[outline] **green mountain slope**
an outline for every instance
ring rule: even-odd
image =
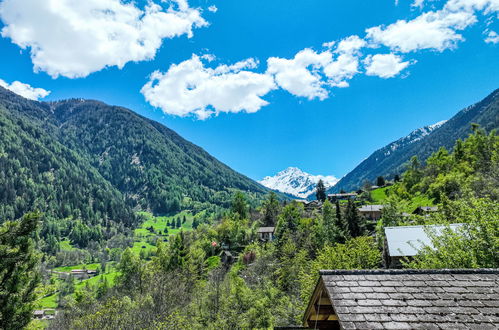
[[[481,101],[460,111],[456,115],[439,127],[435,129],[428,134],[420,137],[420,139],[403,144],[396,143],[403,139],[394,142],[383,148],[376,151],[340,180],[330,191],[335,192],[342,190],[348,191],[355,190],[361,187],[366,180],[372,182],[379,176],[384,176],[389,177],[403,172],[406,164],[414,154],[421,160],[426,160],[430,155],[441,147],[450,149],[454,146],[456,139],[463,139],[471,133],[470,127],[472,123],[477,123],[487,131],[499,128],[499,88]],[[397,145],[397,149],[391,147]]]
[[[13,218],[33,209],[38,209],[55,218],[71,216],[93,221],[102,217],[123,222],[134,222],[133,209],[146,209],[158,213],[172,212],[196,203],[227,205],[235,188],[259,195],[267,191],[264,187],[224,165],[197,146],[187,141],[171,130],[157,123],[140,116],[125,108],[110,106],[98,101],[70,100],[50,103],[29,101],[0,87],[0,186],[7,187],[0,192],[0,219]]]

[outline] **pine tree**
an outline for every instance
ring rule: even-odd
[[[36,252],[33,241],[33,237],[35,233],[41,216],[38,212],[25,215],[20,221],[7,221],[0,226],[0,329],[23,329],[31,320],[34,307],[33,304],[35,297],[34,291],[40,281],[40,277],[37,266],[41,256]]]
[[[198,218],[194,218],[192,225],[193,230],[194,229],[198,228],[199,224],[199,222]]]
[[[185,215],[184,215],[182,220],[182,224],[185,224],[187,220]]]
[[[356,207],[353,201],[349,199],[345,213],[345,220],[346,222],[349,235],[354,238],[362,235],[363,231],[363,227]]]
[[[248,207],[245,195],[241,192],[239,191],[235,193],[232,203],[232,207],[231,208],[233,213],[239,215],[240,219],[246,219],[248,216]]]
[[[181,228],[182,225],[180,217],[178,217],[176,221],[176,228]]]
[[[336,212],[336,216],[334,220],[335,229],[334,236],[334,242],[339,243],[344,243],[346,240],[346,235],[347,227],[341,213],[340,203],[337,199],[335,204]]]
[[[319,201],[323,202],[327,199],[326,190],[324,183],[322,179],[320,179],[317,184],[316,189],[316,197]]]
[[[275,193],[276,192],[271,192],[267,197],[263,204],[263,214],[264,212],[263,222],[265,226],[275,226],[277,221],[277,215],[278,217],[280,207],[279,202]]]
[[[376,185],[380,187],[384,186],[385,184],[385,180],[383,176],[378,176],[376,181]]]

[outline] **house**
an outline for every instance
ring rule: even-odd
[[[384,207],[384,205],[364,205],[358,209],[359,213],[367,219],[369,220],[373,220],[377,221],[381,218],[382,210]]]
[[[34,310],[33,313],[34,318],[39,319],[43,319],[45,313],[44,310]]]
[[[345,200],[354,199],[357,197],[357,193],[339,193],[335,194],[328,194],[327,197],[329,201],[333,203],[340,200]]]
[[[223,250],[220,255],[221,261],[222,263],[227,265],[233,263],[235,259],[230,251]]]
[[[97,275],[97,272],[94,270],[76,269],[74,269],[70,271],[70,274],[74,277],[80,279],[87,279],[89,278]]]
[[[317,200],[310,201],[306,200],[295,200],[297,203],[302,204],[304,208],[306,211],[310,211],[316,209],[320,209],[322,206],[322,202]]]
[[[275,227],[260,227],[257,232],[260,240],[263,241],[272,241],[274,237],[274,235]]]
[[[412,269],[396,270],[321,270],[319,279],[303,317],[304,328],[324,329],[499,329],[498,307],[499,303],[499,269],[466,269],[416,270]]]
[[[422,215],[427,215],[430,213],[438,211],[438,207],[434,206],[435,207],[425,206],[420,206],[416,208],[414,212],[413,210],[413,214]]]
[[[405,258],[410,258],[415,256],[423,246],[432,246],[431,237],[427,234],[432,233],[439,235],[448,227],[444,225],[429,225],[421,226],[407,226],[385,227],[385,238],[386,236],[384,252],[385,265],[389,268],[396,268],[401,266],[401,260]],[[462,224],[450,224],[449,228],[456,231],[464,225]]]

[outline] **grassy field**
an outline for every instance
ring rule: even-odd
[[[185,231],[191,230],[194,217],[192,214],[186,211],[183,211],[172,216],[154,216],[150,213],[146,212],[141,212],[138,214],[145,218],[145,220],[139,228],[135,229],[135,241],[132,249],[135,253],[139,253],[143,250],[148,253],[154,252],[155,246],[149,243],[148,239],[155,237],[162,240],[168,240],[170,236],[178,233],[181,229]],[[181,218],[181,223],[185,215],[186,221],[182,223],[180,228],[175,228],[175,226],[171,225],[177,218]],[[154,229],[151,232],[150,228]],[[169,222],[171,226],[168,226]]]
[[[64,240],[59,243],[59,245],[61,250],[65,251],[69,251],[73,249],[73,248],[69,240]]]
[[[63,272],[70,272],[71,270],[78,269],[95,270],[101,265],[98,263],[94,263],[92,264],[81,264],[77,265],[60,267],[54,268],[54,271]]]
[[[385,187],[381,188],[375,189],[370,192],[371,199],[372,199],[374,203],[379,203],[379,204],[383,203],[387,196],[386,191],[391,187]]]

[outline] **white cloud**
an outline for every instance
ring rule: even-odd
[[[491,43],[495,44],[499,43],[499,35],[494,31],[489,31],[486,38],[484,39],[486,43]]]
[[[332,61],[332,54],[329,50],[319,53],[307,48],[297,53],[293,59],[288,59],[272,57],[267,60],[267,74],[274,75],[276,81],[279,86],[294,95],[311,99],[318,98],[322,100],[328,97],[328,91],[324,88],[324,84],[320,72],[322,68]]]
[[[499,11],[499,0],[450,0],[445,4],[445,9],[451,11],[459,11],[463,10],[469,12],[477,10],[479,11],[483,10],[485,14],[491,13],[492,12]]]
[[[450,12],[442,10],[434,12],[432,11],[425,13],[410,21],[400,20],[386,27],[380,26],[367,29],[367,38],[375,44],[382,44],[394,50],[404,52],[410,52],[425,49],[431,49],[441,51],[450,48],[454,48],[458,42],[463,40],[462,36],[455,31],[462,30],[476,22],[476,17],[470,12],[465,11],[455,12]]]
[[[219,10],[218,9],[215,5],[212,5],[208,7],[208,10],[213,13],[215,13]]]
[[[0,78],[0,86],[28,99],[34,100],[38,100],[47,96],[51,93],[43,88],[34,88],[28,84],[17,81],[15,81],[9,84]]]
[[[114,66],[121,68],[130,61],[140,61],[153,59],[165,38],[171,38],[183,35],[192,36],[192,28],[206,26],[207,22],[201,16],[199,10],[190,8],[186,0],[175,0],[159,5],[150,0],[143,10],[135,6],[134,2],[124,2],[120,0],[4,0],[0,5],[0,18],[4,24],[1,34],[23,49],[30,49],[31,56],[35,72],[44,71],[53,77],[63,76],[71,78],[83,77],[107,67]]]
[[[276,87],[273,79],[270,75],[246,71],[256,67],[257,63],[254,59],[248,59],[229,66],[222,65],[212,69],[205,66],[200,57],[193,54],[192,58],[177,65],[171,65],[167,72],[163,73],[158,71],[152,73],[149,80],[143,87],[141,92],[150,104],[161,109],[164,113],[182,116],[194,114],[200,119],[205,119],[212,115],[222,112],[243,112],[253,113],[269,103],[261,98]]]
[[[408,61],[404,62],[401,56],[390,53],[391,54],[380,54],[370,55],[365,58],[364,63],[366,70],[366,75],[377,76],[383,78],[391,78],[399,74],[403,70],[411,63]]]
[[[423,8],[425,0],[414,0],[412,4],[410,5],[413,7]]]

